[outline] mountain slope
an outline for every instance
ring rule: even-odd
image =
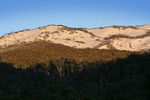
[[[74,60],[79,63],[81,62],[85,62],[87,63],[101,61],[99,62],[104,62],[114,60],[118,58],[124,58],[133,52],[122,51],[114,50],[108,50],[90,49],[77,49],[66,46],[59,44],[55,44],[43,41],[38,41],[36,42],[24,43],[16,45],[11,46],[8,48],[4,48],[0,51],[5,51],[0,53],[0,61],[14,64],[16,68],[26,68],[41,63],[48,64],[50,60],[51,61],[55,61],[54,62],[61,59],[65,59]]]
[[[82,28],[70,28],[65,26],[59,25],[58,26],[54,25],[48,25],[50,26],[41,27],[31,30],[25,30],[9,34],[6,35],[0,38],[0,47],[3,48],[4,48],[11,45],[23,43],[34,42],[41,40],[42,40],[53,43],[61,44],[72,47],[77,48],[89,48],[108,49],[114,49],[121,50],[136,51],[149,50],[150,48],[150,25],[136,26],[114,26],[99,28],[90,29]]]

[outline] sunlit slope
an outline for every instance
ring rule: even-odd
[[[7,47],[11,45],[23,43],[34,42],[43,40],[52,43],[61,44],[72,47],[77,48],[89,48],[108,49],[126,50],[131,51],[138,51],[149,50],[150,48],[150,25],[136,26],[114,26],[98,28],[89,29],[83,28],[70,28],[65,26],[59,25],[58,26],[54,25],[48,25],[50,26],[41,27],[31,30],[25,30],[9,34],[5,35],[4,36],[0,38],[0,46],[3,48]]]
[[[83,62],[87,63],[100,61],[98,62],[105,62],[113,60],[115,60],[118,58],[124,58],[128,56],[132,52],[113,50],[108,50],[90,49],[77,49],[66,46],[59,44],[55,44],[43,41],[37,41],[39,42],[34,42],[26,43],[18,45],[14,45],[6,49],[2,49],[6,52],[1,52],[0,54],[0,58],[1,62],[13,63],[17,68],[26,68],[40,63],[49,64],[49,61],[54,61],[54,62],[61,59],[68,59],[72,61],[75,61],[79,63]]]

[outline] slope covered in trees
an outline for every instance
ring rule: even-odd
[[[118,58],[124,58],[133,52],[114,50],[106,50],[92,49],[86,48],[88,49],[77,49],[66,46],[59,44],[55,44],[43,41],[37,41],[39,42],[24,43],[8,47],[9,48],[0,49],[0,58],[1,62],[13,63],[16,68],[27,68],[31,66],[35,66],[36,64],[43,63],[47,65],[49,64],[49,61],[57,62],[57,60],[64,59],[74,60],[78,62],[76,63],[86,62],[84,63],[96,62],[98,61],[103,62],[108,61],[115,60]]]
[[[91,62],[86,65],[83,63],[78,63],[74,61],[68,59],[58,60],[56,65],[53,61],[49,61],[49,66],[45,67],[45,64],[38,64],[33,67],[27,68],[26,70],[18,69],[14,68],[12,64],[0,63],[0,100],[31,100],[35,99],[40,100],[149,100],[150,88],[150,72],[149,74],[150,68],[150,54],[147,53],[142,55],[137,55],[133,54],[126,58],[120,58],[115,61],[105,62],[101,63],[100,61],[95,62]],[[63,77],[60,75],[60,71],[55,67],[60,64],[63,70],[61,70]],[[82,70],[78,71],[78,66],[82,66]],[[72,73],[72,71],[73,70],[76,72]],[[77,67],[70,67],[75,66]]]

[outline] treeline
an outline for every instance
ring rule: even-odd
[[[150,90],[150,53],[146,53],[142,55],[137,55],[133,54],[128,57],[124,59],[120,58],[115,61],[105,62],[102,63],[98,61],[91,63],[79,63],[74,60],[66,59],[62,59],[55,61],[57,62],[50,61],[48,66],[45,64],[38,64],[34,66],[31,66],[25,70],[21,69],[17,69],[11,64],[4,63],[0,63],[0,100],[36,100],[34,99],[41,100],[149,100]]]

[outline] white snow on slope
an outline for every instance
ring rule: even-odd
[[[66,45],[71,47],[80,48],[91,48],[106,49],[110,49],[110,47],[115,49],[122,50],[137,51],[146,50],[150,49],[150,37],[148,32],[150,32],[150,25],[136,26],[135,28],[129,27],[124,28],[124,27],[117,28],[115,27],[106,27],[102,28],[86,29],[70,28],[63,26],[49,25],[49,26],[37,28],[38,29],[28,30],[22,31],[10,34],[8,34],[0,38],[0,47],[6,47],[10,45],[17,44],[24,42],[32,42],[42,40],[49,41],[49,42],[61,44]],[[125,36],[127,37],[122,37],[119,35]],[[118,35],[120,36],[116,37],[114,37]],[[114,36],[113,38],[110,36]],[[144,37],[139,37],[142,36]]]
[[[113,44],[112,45],[119,50],[123,50],[136,51],[145,50],[150,49],[150,37],[144,37],[146,38],[138,39],[128,39],[124,38],[118,39],[113,40]]]
[[[105,37],[110,37],[108,36],[119,34],[126,35],[134,37],[145,34],[146,30],[142,28],[143,29],[133,29],[129,28],[125,29],[121,29],[109,27],[107,27],[103,29],[96,28],[98,29],[89,29],[88,31],[94,34],[94,35],[99,36],[104,38]]]
[[[147,25],[137,26],[137,28],[150,30],[150,25],[149,24]]]

